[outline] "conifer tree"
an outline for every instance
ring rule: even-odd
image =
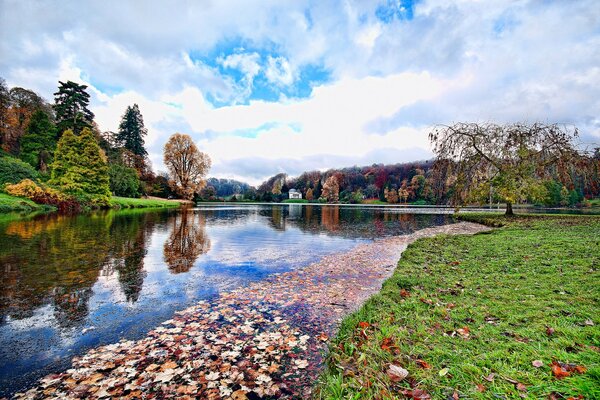
[[[147,134],[147,130],[144,125],[143,118],[137,103],[132,106],[128,106],[121,120],[119,127],[119,131],[116,137],[116,141],[128,151],[141,158],[145,158],[148,154],[144,147],[144,138]]]
[[[65,131],[58,143],[52,168],[50,184],[59,186],[66,193],[89,198],[93,203],[106,204],[110,197],[108,167],[105,157],[98,144],[90,128],[84,128],[80,136],[75,136],[71,130]]]
[[[59,130],[59,136],[68,129],[77,134],[81,133],[84,128],[92,128],[92,124],[94,115],[88,108],[90,95],[86,92],[87,85],[81,85],[71,81],[63,82],[59,81],[59,87],[58,92],[54,93],[55,99],[55,103],[53,107],[56,115],[57,126]]]
[[[26,133],[21,139],[21,151],[20,158],[24,161],[37,168],[42,172],[46,172],[48,165],[51,161],[52,156],[56,147],[56,127],[50,120],[48,116],[45,112],[38,110],[32,114],[27,129]]]

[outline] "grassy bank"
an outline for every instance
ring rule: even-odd
[[[581,395],[588,399],[600,399],[600,218],[588,216],[532,216],[507,219],[501,216],[466,215],[461,217],[499,227],[490,233],[471,236],[443,236],[416,241],[405,251],[393,276],[385,282],[381,292],[369,300],[360,310],[346,318],[331,346],[328,365],[318,385],[316,398],[341,399],[430,398],[437,399],[470,398],[474,399],[543,398],[565,399]],[[400,381],[391,364],[405,368],[410,375]]]
[[[111,208],[159,208],[163,207],[165,208],[169,207],[172,208],[178,207],[182,204],[175,200],[144,199],[132,198],[128,198],[113,196],[110,201]]]
[[[43,211],[52,211],[56,209],[50,206],[38,204],[30,200],[25,198],[12,196],[4,193],[0,193],[0,213],[26,213]]]

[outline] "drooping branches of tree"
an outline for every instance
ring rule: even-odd
[[[499,125],[492,123],[458,123],[451,126],[438,126],[430,133],[429,137],[434,146],[434,151],[437,157],[436,168],[443,176],[451,176],[453,189],[452,202],[458,205],[495,198],[507,204],[506,215],[513,215],[512,205],[527,200],[542,201],[547,194],[545,182],[554,179],[573,184],[570,180],[574,169],[581,165],[582,156],[577,149],[575,141],[578,135],[577,129],[555,124],[544,124],[540,123]]]

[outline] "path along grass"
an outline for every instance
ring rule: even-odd
[[[315,397],[329,399],[446,398],[499,399],[524,398],[600,398],[600,218],[589,216],[529,216],[507,219],[501,216],[466,214],[460,218],[499,227],[491,232],[472,236],[439,236],[414,242],[404,253],[393,276],[385,282],[380,293],[371,298],[360,310],[344,319],[338,335],[332,342],[327,367],[320,380]],[[405,368],[410,374],[402,380],[389,369],[392,364]],[[555,375],[565,375],[561,380]]]

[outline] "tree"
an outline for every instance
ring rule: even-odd
[[[322,191],[321,198],[324,198],[328,202],[333,203],[337,203],[339,200],[339,184],[336,176],[332,175],[326,180]]]
[[[50,184],[57,185],[66,193],[86,198],[97,204],[107,204],[110,197],[110,191],[108,167],[105,157],[98,144],[90,128],[84,128],[80,136],[75,136],[71,130],[65,131],[58,143],[53,163]]]
[[[312,188],[308,188],[306,192],[305,199],[308,201],[312,201],[314,199],[313,190]]]
[[[115,138],[116,142],[129,151],[143,160],[148,154],[144,146],[144,138],[147,134],[147,129],[145,128],[142,115],[137,104],[132,105],[134,106],[128,106],[122,118],[119,126],[119,130]]]
[[[52,113],[49,107],[43,99],[33,91],[19,87],[13,87],[8,92],[8,98],[3,99],[7,101],[6,108],[3,112],[3,121],[2,138],[1,140],[3,149],[17,155],[19,154],[20,150],[19,146],[20,140],[26,132],[26,129],[29,124],[32,114],[41,109],[49,115]]]
[[[0,77],[0,148],[6,149],[6,141],[8,126],[8,112],[10,105],[10,93],[7,85],[5,80]]]
[[[164,162],[168,169],[172,180],[170,182],[174,190],[184,198],[191,200],[195,194],[204,186],[204,179],[211,165],[210,157],[206,154],[199,151],[189,135],[176,133],[170,137],[164,148]]]
[[[94,115],[88,108],[90,95],[86,92],[87,85],[81,85],[71,81],[63,82],[59,81],[59,87],[58,92],[54,93],[55,101],[53,108],[56,114],[57,126],[59,130],[59,136],[68,129],[77,134],[81,133],[84,128],[92,128],[92,124]]]
[[[56,127],[50,120],[48,116],[45,112],[38,110],[31,117],[28,125],[26,134],[21,139],[21,146],[20,158],[34,167],[45,173],[51,161],[56,145]]]
[[[387,189],[384,189],[384,196],[387,202],[391,204],[393,204],[398,203],[399,197],[398,198],[399,192],[395,189],[393,188],[389,189],[385,188]]]
[[[456,179],[454,186],[453,201],[457,204],[476,200],[480,201],[487,199],[492,190],[506,205],[506,215],[513,215],[512,205],[527,198],[542,200],[546,195],[544,181],[557,175],[564,178],[579,156],[573,143],[574,138],[578,136],[577,129],[570,130],[555,124],[549,125],[538,123],[532,125],[522,124],[499,125],[495,124],[459,123],[452,126],[436,127],[429,136],[437,156],[436,167],[452,167]]]
[[[132,197],[139,197],[140,181],[136,170],[119,164],[111,164],[109,168],[109,175],[110,189],[113,194],[117,196]]]

